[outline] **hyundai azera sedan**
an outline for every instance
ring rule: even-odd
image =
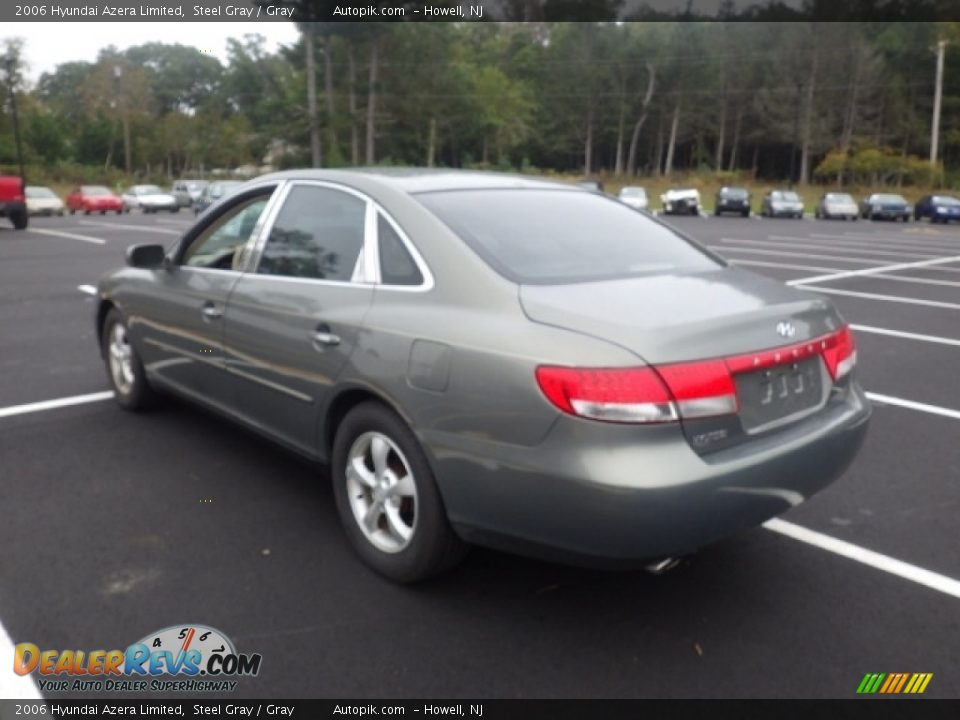
[[[172,246],[138,245],[128,251],[128,267],[110,273],[99,282],[97,328],[107,373],[120,406],[133,411],[147,407],[159,392],[175,392],[329,467],[335,502],[347,536],[364,561],[395,581],[418,581],[452,566],[470,543],[578,562],[655,566],[784,512],[833,482],[854,459],[866,431],[871,409],[855,378],[856,351],[850,329],[827,299],[733,267],[669,226],[598,193],[530,178],[469,172],[386,169],[363,171],[288,171],[252,180],[210,209]]]

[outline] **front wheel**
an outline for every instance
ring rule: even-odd
[[[107,314],[102,327],[101,338],[102,354],[106,364],[108,378],[113,389],[118,404],[125,409],[135,411],[145,409],[154,403],[155,395],[146,378],[143,366],[135,349],[130,341],[126,322],[117,309],[111,309]]]
[[[427,458],[414,434],[401,418],[385,406],[375,402],[367,402],[357,406],[347,414],[337,430],[332,452],[332,472],[336,505],[341,522],[352,545],[365,562],[382,575],[397,582],[411,583],[427,579],[455,565],[463,556],[466,547],[451,528]]]
[[[10,219],[13,225],[16,230],[23,230],[27,228],[29,220],[28,214],[26,210],[11,213]]]

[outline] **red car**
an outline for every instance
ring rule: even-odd
[[[71,214],[81,210],[88,215],[94,212],[104,213],[111,211],[121,214],[125,208],[122,199],[104,186],[94,186],[89,185],[76,187],[66,196],[66,204]]]

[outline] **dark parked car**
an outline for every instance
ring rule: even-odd
[[[858,207],[855,201],[851,195],[844,193],[825,193],[819,201],[815,209],[815,217],[818,219],[833,219],[837,218],[846,220],[857,221]]]
[[[750,213],[750,204],[751,196],[747,189],[739,187],[722,187],[717,192],[715,198],[715,207],[714,214],[718,216],[726,212],[735,213],[747,218]]]
[[[901,195],[895,194],[873,194],[861,202],[860,209],[861,217],[876,220],[882,219],[909,222],[911,215],[911,207]]]
[[[201,193],[199,198],[194,205],[194,210],[195,214],[199,214],[205,210],[215,202],[231,192],[244,183],[238,181],[215,181],[207,185]]]
[[[791,190],[772,190],[765,194],[762,202],[761,215],[768,217],[783,217],[799,219],[803,217],[804,205],[802,200],[797,193]]]
[[[578,560],[644,564],[683,554],[786,511],[832,483],[854,459],[867,429],[870,407],[855,377],[856,352],[850,329],[828,299],[734,267],[666,225],[613,199],[562,184],[499,174],[405,169],[289,171],[253,180],[202,215],[168,251],[161,245],[133,246],[126,267],[99,281],[96,331],[117,403],[129,410],[143,408],[159,390],[177,393],[329,466],[336,506],[346,534],[364,561],[395,581],[415,581],[450,567],[470,542]]]
[[[929,195],[919,199],[914,208],[914,219],[919,220],[924,217],[929,218],[932,223],[946,223],[956,220],[960,220],[960,200],[953,197],[941,195]]]

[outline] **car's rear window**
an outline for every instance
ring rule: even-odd
[[[745,189],[735,188],[725,188],[721,190],[722,196],[732,199],[747,199],[748,193]]]
[[[450,191],[417,194],[416,198],[447,225],[495,270],[513,282],[528,284],[563,284],[686,270],[704,270],[718,267],[718,262],[670,229],[616,201],[602,196],[577,191],[505,189]]]

